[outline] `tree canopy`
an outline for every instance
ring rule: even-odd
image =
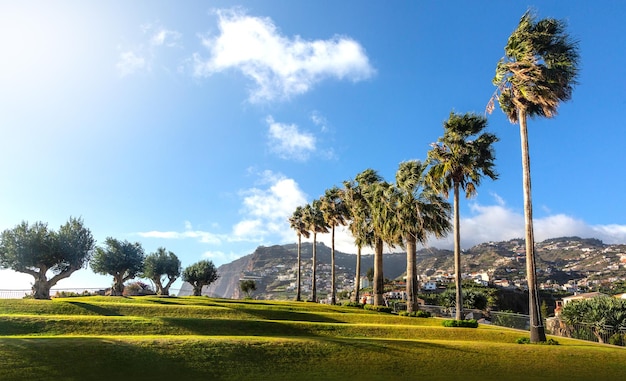
[[[74,272],[86,266],[92,254],[95,245],[95,241],[89,229],[84,227],[82,219],[70,217],[67,223],[62,225],[58,231],[49,230],[46,223],[36,222],[30,226],[28,222],[23,222],[14,228],[3,231],[0,236],[0,267],[6,268],[31,275],[35,278],[33,285],[33,296],[37,299],[50,299],[50,288],[57,284],[60,280],[67,278]]]
[[[190,283],[193,288],[193,292],[194,296],[200,296],[204,286],[208,286],[219,278],[219,275],[215,266],[211,260],[202,260],[185,268],[182,274],[183,281]]]
[[[171,286],[181,274],[181,262],[177,256],[172,251],[168,251],[163,247],[159,247],[156,252],[151,253],[145,258],[143,272],[143,276],[153,281],[156,288],[157,295],[169,295],[169,289]]]
[[[121,241],[111,237],[107,237],[105,241],[105,247],[97,247],[94,255],[90,264],[92,269],[96,273],[106,275],[112,275],[114,280],[111,295],[123,295],[124,287],[124,282],[135,277],[142,272],[144,265],[144,250],[139,242],[131,243],[125,240]]]

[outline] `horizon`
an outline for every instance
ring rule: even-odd
[[[219,266],[251,253],[256,247],[296,241],[287,219],[295,209],[370,167],[392,183],[399,163],[413,159],[424,160],[431,144],[443,134],[442,124],[450,112],[483,114],[495,87],[491,82],[508,37],[525,11],[533,8],[539,18],[552,17],[567,21],[567,32],[580,43],[580,80],[570,102],[560,104],[557,117],[529,119],[529,131],[535,240],[572,236],[596,238],[607,244],[626,244],[626,205],[620,201],[626,181],[615,174],[626,161],[626,130],[611,116],[626,103],[625,69],[614,65],[625,57],[619,49],[605,49],[607,35],[617,47],[626,42],[626,3],[614,2],[595,6],[583,0],[498,4],[462,1],[401,3],[345,1],[276,2],[265,0],[190,2],[174,7],[167,1],[77,3],[70,0],[24,0],[0,4],[0,43],[7,57],[0,65],[1,141],[0,232],[23,222],[45,221],[55,231],[72,216],[81,217],[100,245],[109,237],[141,243],[147,255],[162,246],[178,255],[184,267],[206,258]],[[488,116],[488,130],[500,138],[495,148],[497,181],[482,180],[475,198],[461,200],[461,248],[489,241],[498,242],[524,236],[519,128],[498,109]],[[111,279],[84,269],[59,282],[55,288],[97,288],[110,285]],[[0,269],[0,288],[30,289],[31,276]],[[345,229],[339,229],[335,247],[346,253],[354,246]],[[452,248],[452,235],[428,242],[431,247]],[[330,247],[330,234],[320,234],[317,239]]]

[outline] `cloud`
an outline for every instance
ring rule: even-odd
[[[157,231],[139,232],[135,234],[145,238],[168,239],[194,239],[202,243],[216,244],[220,244],[222,242],[222,238],[218,235],[213,233],[202,231],[194,230],[190,230],[190,225],[186,222],[185,226],[186,230],[182,232],[170,231]]]
[[[306,203],[306,196],[294,180],[266,170],[262,175],[262,182],[270,186],[265,189],[255,187],[241,192],[243,205],[241,213],[245,216],[243,220],[234,226],[232,239],[258,241],[270,235],[277,235],[283,238],[289,230],[288,219],[297,207]]]
[[[121,76],[125,76],[143,70],[147,67],[146,59],[143,57],[138,55],[134,52],[130,51],[126,51],[121,53],[118,61],[116,67],[120,73]]]
[[[362,46],[351,38],[343,36],[335,36],[328,40],[307,41],[296,35],[293,38],[282,36],[271,19],[249,16],[237,9],[216,11],[220,35],[213,37],[202,37],[202,43],[209,52],[209,58],[203,58],[197,52],[194,56],[196,76],[209,76],[215,73],[230,69],[239,70],[256,84],[250,95],[250,102],[270,101],[278,99],[285,99],[308,92],[316,84],[326,78],[347,79],[355,82],[369,78],[375,73]]]
[[[314,152],[316,147],[316,138],[311,134],[299,131],[295,124],[284,124],[276,122],[270,115],[266,120],[269,126],[269,131],[270,149],[283,159],[293,159],[303,161],[307,160],[311,152]]]
[[[141,41],[129,49],[125,49],[120,54],[116,67],[122,77],[135,73],[146,72],[150,72],[154,64],[157,60],[166,59],[158,53],[164,48],[182,47],[180,41],[183,35],[177,31],[168,29],[162,26],[158,22],[154,24],[150,23],[141,25],[139,28],[142,32]],[[167,70],[167,65],[161,64],[159,66]]]
[[[226,242],[252,242],[256,244],[279,243],[292,241],[293,235],[288,223],[288,219],[297,207],[306,203],[306,196],[295,181],[280,174],[270,171],[263,171],[255,175],[259,176],[258,186],[243,190],[239,194],[241,198],[242,206],[240,210],[241,217],[240,221],[234,223],[229,233],[221,234],[193,229],[192,225],[189,221],[185,221],[185,230],[181,232],[175,231],[154,231],[140,232],[135,234],[145,238],[164,239],[193,239],[201,243],[212,245],[220,245]]]
[[[180,47],[180,41],[182,34],[176,31],[167,29],[162,27],[158,27],[156,31],[155,30],[150,39],[151,45],[157,46],[176,47]]]
[[[495,205],[483,205],[476,203],[470,205],[470,215],[466,216],[461,215],[461,245],[464,250],[478,244],[491,241],[504,241],[525,236],[525,224],[523,214],[506,206],[502,197],[494,195]],[[534,228],[535,240],[539,242],[547,239],[568,236],[578,236],[582,238],[597,238],[608,244],[626,243],[626,225],[591,225],[582,220],[562,214],[556,214],[534,219]],[[336,231],[335,244],[337,250],[348,253],[356,253],[353,239],[348,229],[344,227],[338,227]],[[446,237],[438,240],[432,239],[428,242],[429,246],[445,249],[453,249],[453,232]],[[329,247],[331,243],[330,234],[322,234],[317,237],[319,242],[323,242]],[[371,254],[373,250],[364,247],[363,253]],[[400,247],[392,251],[403,251]],[[292,238],[292,242],[296,239]]]
[[[215,263],[228,263],[233,261],[249,253],[243,254],[229,253],[225,253],[221,251],[206,251],[202,256],[213,261]]]

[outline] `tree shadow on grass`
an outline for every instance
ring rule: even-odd
[[[84,309],[94,314],[104,316],[124,316],[118,312],[114,310],[99,306],[94,304],[75,301],[68,301],[67,303]]]
[[[0,380],[91,380],[95,381],[104,380],[139,379],[144,380],[183,380],[216,379],[218,375],[210,368],[190,367],[180,353],[161,349],[158,343],[147,341],[128,342],[108,339],[96,338],[32,338],[27,339],[0,339],[0,351],[4,360],[0,368]]]
[[[240,312],[265,320],[275,320],[300,321],[334,323],[340,323],[342,322],[330,317],[318,314],[306,312],[275,309],[252,308],[239,306],[237,307],[227,307],[239,312]]]

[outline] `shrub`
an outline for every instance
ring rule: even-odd
[[[544,342],[539,342],[535,344],[544,345],[559,345],[558,341],[555,340],[551,338],[549,339],[548,339]],[[516,340],[516,343],[521,344],[531,344],[530,339],[531,338],[525,337],[521,337]]]
[[[427,311],[417,310],[419,311],[414,311],[410,313],[406,311],[401,311],[397,314],[400,316],[414,317],[423,318],[427,318],[431,317],[431,313]]]
[[[616,333],[609,338],[609,344],[621,346],[625,346],[625,335],[618,333]]]
[[[345,308],[346,307],[363,308],[364,305],[362,303],[356,302],[346,302],[342,304]]]
[[[456,327],[473,328],[477,328],[478,324],[477,320],[473,319],[469,320],[444,320],[442,324],[443,324],[444,327]]]
[[[391,307],[381,306],[376,306],[368,304],[367,304],[362,307],[366,310],[368,310],[386,313],[390,313],[392,312],[392,308]]]
[[[53,298],[64,298],[75,297],[84,296],[81,294],[79,294],[75,292],[67,291],[57,291]]]
[[[136,281],[125,286],[123,294],[125,296],[136,296],[151,295],[155,295],[155,293],[150,286],[140,281]]]

